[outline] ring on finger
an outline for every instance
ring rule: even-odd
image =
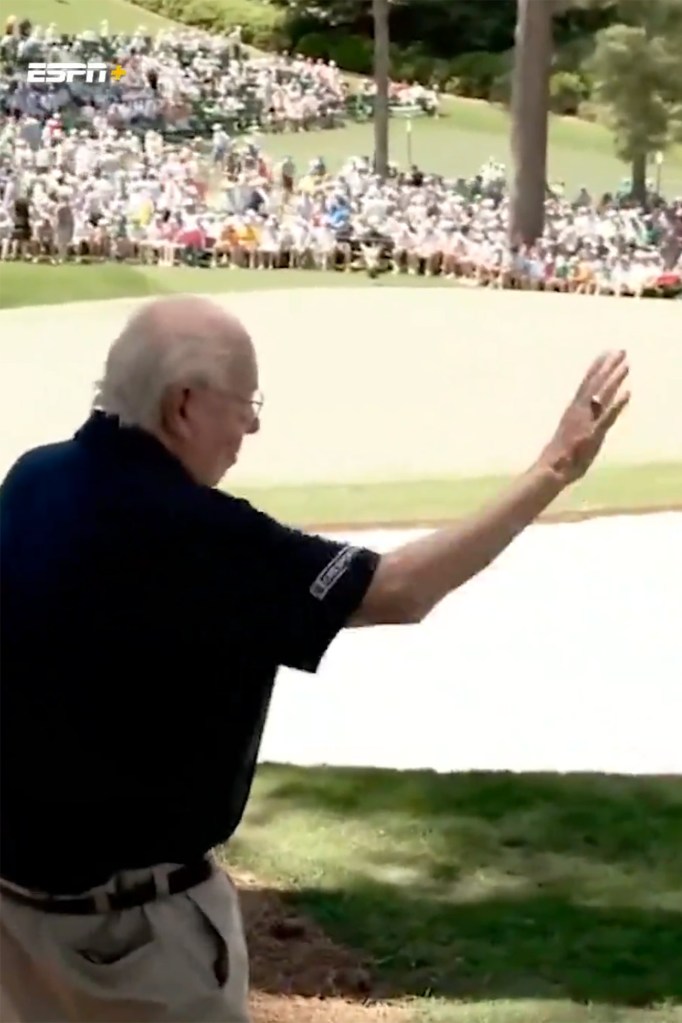
[[[601,400],[598,396],[592,396],[589,401],[589,406],[592,414],[592,418],[595,420],[599,419],[603,412],[603,404]]]

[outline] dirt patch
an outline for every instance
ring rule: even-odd
[[[296,997],[262,995],[258,993],[252,997],[253,1023],[407,1023],[409,1017],[407,1011],[398,1006],[364,1005],[336,999],[311,999]]]
[[[253,1023],[389,1023],[407,1023],[408,1015],[405,1008],[382,1001],[380,983],[367,960],[351,950],[333,942],[315,922],[293,910],[276,890],[264,886],[251,874],[230,869],[231,876],[239,888],[250,955]]]

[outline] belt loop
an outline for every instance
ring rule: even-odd
[[[109,893],[105,890],[100,888],[92,893],[91,897],[98,913],[103,914],[109,913],[111,909],[111,905]]]
[[[155,895],[159,897],[165,897],[170,894],[169,881],[169,873],[161,867],[152,868],[152,880],[155,890]]]

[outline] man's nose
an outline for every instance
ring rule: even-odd
[[[257,414],[255,414],[252,419],[247,432],[249,434],[256,434],[260,429],[260,416]]]

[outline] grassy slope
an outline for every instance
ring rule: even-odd
[[[108,19],[111,32],[132,32],[141,24],[145,24],[150,31],[157,31],[172,24],[167,19],[140,8],[124,0],[75,0],[15,0],[8,8],[7,13],[15,13],[19,18],[28,17],[35,24],[47,25],[54,22],[61,32],[74,33],[87,29],[98,28],[101,20]]]
[[[412,125],[412,156],[423,167],[453,177],[475,173],[490,156],[509,164],[509,118],[506,112],[483,102],[452,98],[445,101],[445,116],[438,119],[418,119]],[[564,180],[570,192],[584,185],[596,192],[616,189],[627,169],[614,157],[610,134],[602,127],[575,119],[552,117],[550,121],[549,176],[552,181]],[[325,155],[330,165],[337,166],[349,153],[368,154],[373,149],[371,125],[352,125],[341,131],[268,138],[268,149],[278,156],[289,152],[301,162],[321,154]],[[676,194],[682,194],[682,150],[678,149],[671,153],[663,169],[662,181],[665,189]],[[407,137],[404,121],[392,121],[391,157],[403,165],[408,162]]]

